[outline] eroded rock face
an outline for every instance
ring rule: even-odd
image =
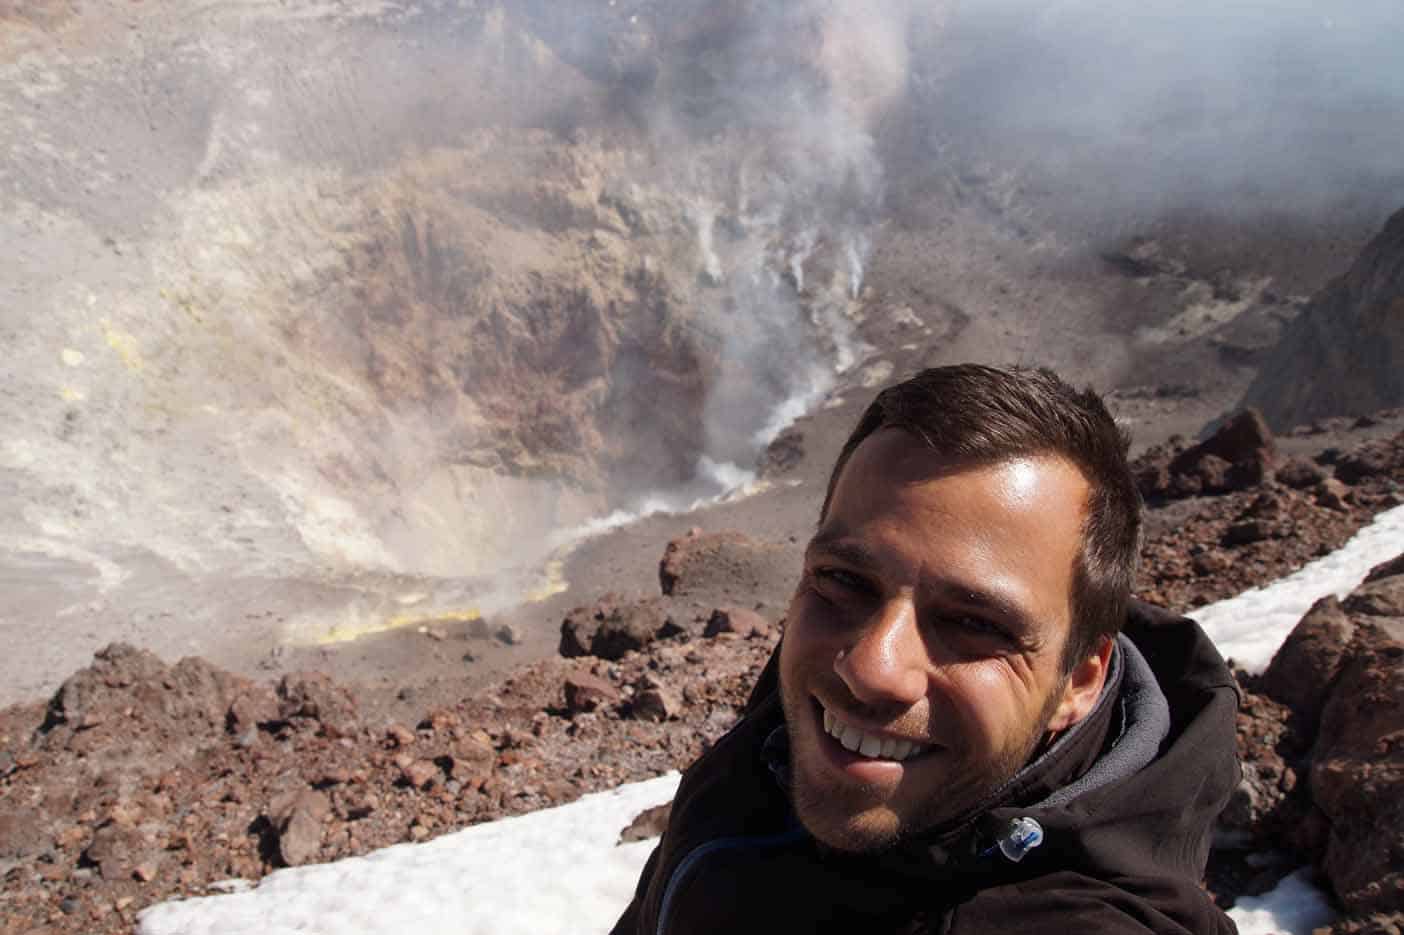
[[[1369,243],[1349,271],[1322,290],[1285,331],[1279,343],[1264,362],[1258,376],[1245,395],[1244,404],[1259,407],[1270,423],[1281,430],[1327,416],[1356,415],[1404,403],[1404,370],[1398,364],[1404,357],[1404,209],[1394,214],[1377,237]]]

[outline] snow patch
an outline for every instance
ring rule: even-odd
[[[1227,913],[1235,922],[1240,935],[1309,935],[1314,929],[1331,924],[1337,918],[1324,893],[1310,882],[1311,868],[1305,867],[1287,876],[1272,890],[1258,897],[1243,897]]]
[[[417,935],[540,935],[607,932],[629,901],[653,841],[617,845],[620,832],[643,810],[671,801],[680,776],[673,773],[586,797],[567,805],[475,826],[420,844],[404,844],[332,863],[277,871],[248,891],[157,904],[140,914],[138,931],[143,935],[287,935],[310,932],[361,935],[413,932]]]
[[[1282,642],[1315,601],[1327,595],[1346,596],[1360,584],[1373,566],[1404,552],[1404,507],[1397,507],[1380,514],[1338,550],[1265,587],[1254,589],[1190,612],[1210,636],[1222,654],[1251,673],[1264,669]]]

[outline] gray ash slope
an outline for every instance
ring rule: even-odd
[[[1282,427],[1307,423],[1324,417],[1353,415],[1404,404],[1404,212],[1396,212],[1345,273],[1316,295],[1284,332],[1277,346],[1264,358],[1258,374],[1245,396],[1245,404],[1259,407],[1273,424]]]

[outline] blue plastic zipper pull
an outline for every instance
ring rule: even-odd
[[[1003,856],[1012,862],[1018,863],[1031,851],[1043,843],[1044,833],[1040,824],[1032,817],[1021,817],[1012,820],[1007,829],[997,840],[997,845]]]

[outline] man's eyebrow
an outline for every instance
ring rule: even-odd
[[[946,602],[989,614],[1026,633],[1034,631],[1034,621],[1014,599],[957,578],[938,576],[928,580],[928,592]],[[869,569],[880,567],[881,563],[876,553],[862,542],[848,537],[844,528],[830,528],[820,532],[809,543],[805,554],[826,556],[858,568]]]
[[[959,581],[944,579],[936,583],[934,589],[945,599],[974,609],[988,612],[1010,623],[1026,629],[1032,624],[1029,616],[1015,601],[997,593],[981,589]]]
[[[806,550],[806,555],[822,554],[859,567],[869,568],[877,566],[879,562],[874,552],[867,546],[848,537],[843,529],[831,529],[818,533],[809,543]]]

